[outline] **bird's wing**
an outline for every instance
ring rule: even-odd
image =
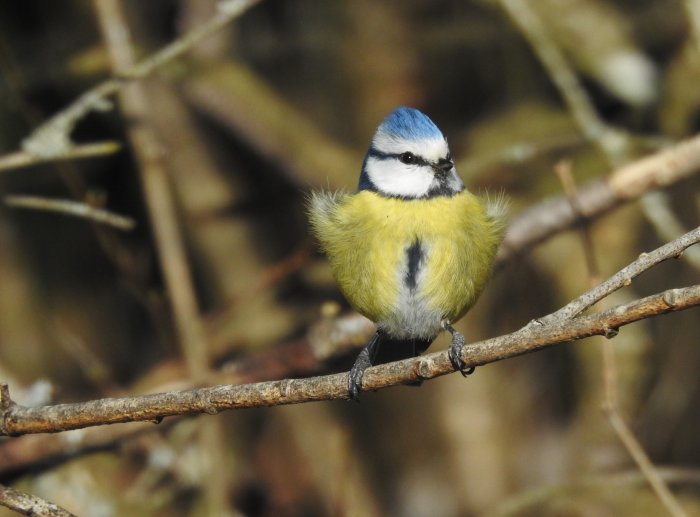
[[[342,191],[313,191],[310,196],[308,202],[309,213],[312,220],[317,218],[326,219],[330,218],[338,205],[347,195],[347,193],[341,190]]]
[[[486,213],[489,219],[493,222],[505,226],[510,210],[510,204],[508,199],[503,192],[492,195],[486,195],[484,200],[486,209]]]
[[[344,191],[313,191],[310,195],[307,202],[307,208],[312,230],[324,249],[329,235],[337,231],[337,224],[335,221],[335,214],[338,207],[349,195]]]

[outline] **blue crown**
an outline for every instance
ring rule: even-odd
[[[384,133],[390,135],[395,138],[411,140],[443,138],[443,135],[436,125],[424,114],[416,109],[402,106],[397,108],[386,117],[378,127],[377,133]]]

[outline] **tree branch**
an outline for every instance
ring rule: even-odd
[[[11,401],[7,384],[0,385],[0,435],[16,435],[46,432],[56,432],[98,425],[149,420],[159,422],[163,417],[204,413],[214,414],[224,410],[347,398],[346,373],[303,379],[290,379],[241,385],[225,385],[113,399],[102,399],[82,403],[26,408]],[[652,316],[686,309],[700,304],[700,285],[670,290],[588,316],[577,316],[585,309],[617,289],[630,283],[631,279],[662,261],[679,255],[688,247],[700,241],[700,226],[685,235],[649,253],[644,253],[635,261],[610,278],[556,312],[532,322],[514,333],[483,341],[464,347],[463,358],[467,366],[477,366],[534,351],[547,346],[594,335],[615,336],[619,327]],[[445,351],[371,368],[365,373],[363,390],[373,390],[419,380],[431,379],[454,371]]]
[[[136,226],[136,222],[132,218],[111,212],[105,209],[93,206],[86,203],[65,199],[53,199],[39,196],[19,195],[8,195],[3,198],[5,205],[14,208],[20,208],[59,213],[76,217],[87,219],[97,224],[104,224],[123,231],[131,230]]]
[[[23,515],[41,517],[73,517],[75,515],[52,503],[48,502],[34,495],[24,493],[10,487],[0,485],[0,504]]]
[[[639,258],[603,282],[588,291],[562,308],[538,321],[545,323],[555,319],[571,319],[620,288],[630,285],[633,279],[645,271],[665,260],[680,257],[684,250],[694,244],[700,242],[700,226],[675,240],[664,245],[649,253],[642,253]]]
[[[524,211],[510,222],[507,233],[499,251],[497,259],[498,265],[502,265],[515,255],[523,253],[555,234],[574,226],[584,218],[591,219],[602,215],[623,204],[638,198],[647,192],[673,184],[691,176],[700,170],[700,135],[687,140],[618,168],[606,178],[577,189],[575,203],[583,209],[585,217],[578,213],[572,208],[572,201],[566,196],[561,196],[544,201]]]
[[[0,435],[10,436],[34,433],[56,432],[98,425],[140,421],[159,422],[162,418],[175,415],[214,414],[224,410],[278,405],[347,398],[347,373],[302,379],[290,379],[241,385],[225,385],[121,398],[109,398],[79,403],[29,408],[18,405],[12,401],[6,384],[0,385]],[[467,366],[478,366],[520,355],[553,345],[594,335],[614,336],[611,330],[648,317],[681,310],[700,305],[700,284],[666,291],[598,313],[569,320],[558,319],[549,324],[532,323],[513,333],[472,344],[464,347],[463,358]],[[367,370],[363,382],[363,390],[375,390],[414,381],[432,379],[454,371],[446,352],[438,352],[415,358],[373,367]]]
[[[146,77],[164,64],[180,56],[201,41],[224,27],[242,14],[259,0],[221,0],[217,5],[217,12],[208,20],[127,70],[123,71],[118,77],[110,78],[84,93],[71,104],[56,114],[32,132],[22,143],[23,150],[34,156],[47,160],[59,158],[71,152],[74,145],[69,135],[78,121],[92,111],[110,109],[112,104],[107,99],[115,94],[128,82]]]
[[[84,144],[76,144],[64,153],[59,156],[53,157],[44,157],[36,155],[26,151],[17,151],[0,157],[0,174],[15,169],[37,165],[51,161],[80,159],[110,155],[118,152],[121,148],[121,144],[117,142],[109,141]]]

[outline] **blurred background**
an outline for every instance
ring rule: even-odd
[[[118,141],[123,147],[114,155],[0,171],[0,376],[19,403],[31,405],[160,391],[194,384],[241,383],[343,371],[373,331],[370,324],[354,315],[336,289],[325,260],[309,234],[304,202],[311,188],[355,188],[366,146],[380,120],[397,105],[415,106],[430,116],[447,136],[461,176],[474,192],[504,192],[510,199],[512,217],[550,197],[564,195],[555,167],[566,168],[580,188],[606,176],[620,165],[693,135],[700,127],[700,3],[696,0],[439,0],[383,1],[264,0],[200,45],[118,97],[110,111],[89,113],[72,132],[75,142]],[[665,512],[601,411],[604,393],[601,340],[589,339],[479,368],[468,380],[454,374],[413,387],[398,387],[364,395],[360,404],[339,401],[230,412],[216,415],[0,440],[0,481],[46,498],[79,515],[412,516],[516,515],[661,515]],[[115,43],[104,43],[106,29],[128,30],[135,59],[141,59],[209,19],[217,9],[214,0],[0,2],[0,153],[14,152],[33,128],[124,66]],[[457,326],[472,341],[507,333],[559,307],[637,257],[700,224],[700,178],[695,174],[639,201],[623,205],[590,222],[588,245],[573,228],[501,263],[480,302]],[[613,340],[620,412],[689,514],[700,514],[700,320],[697,309],[634,323]],[[670,288],[699,283],[699,261],[689,252],[684,259],[658,266],[604,303],[617,304]],[[17,195],[77,201],[131,218],[136,224],[130,231],[59,213],[15,206]],[[581,89],[557,86],[556,71],[573,73]],[[542,63],[548,48],[561,58],[558,69]],[[443,350],[448,341],[442,336],[429,351]]]

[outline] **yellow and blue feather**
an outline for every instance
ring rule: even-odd
[[[448,354],[453,365],[465,374],[469,372],[461,358],[464,339],[452,326],[475,302],[486,284],[503,233],[505,205],[501,197],[492,203],[467,191],[457,173],[445,138],[435,124],[421,112],[411,108],[399,107],[387,116],[378,127],[363,162],[357,194],[318,192],[312,194],[309,206],[311,227],[327,256],[340,289],[350,304],[359,312],[378,324],[378,331],[358,356],[348,378],[349,397],[358,399],[364,370],[381,358],[382,349],[399,349],[387,355],[392,359],[422,352],[443,328],[454,336]]]

